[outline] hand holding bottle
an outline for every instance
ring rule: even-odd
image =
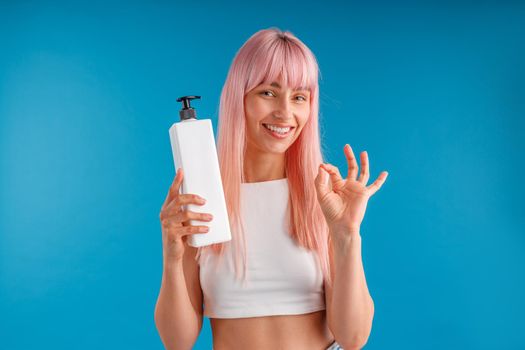
[[[160,212],[160,218],[162,230],[163,254],[165,260],[182,260],[187,238],[186,236],[197,233],[205,233],[209,230],[208,226],[202,225],[200,226],[190,225],[189,220],[211,221],[213,217],[210,213],[199,213],[183,209],[183,205],[189,204],[204,205],[205,199],[195,194],[179,194],[180,186],[183,180],[183,170],[179,168]]]

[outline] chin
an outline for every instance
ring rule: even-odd
[[[290,146],[291,145],[287,143],[287,144],[282,143],[280,144],[265,144],[264,147],[261,148],[270,153],[281,154],[286,152]]]

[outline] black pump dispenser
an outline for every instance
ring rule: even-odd
[[[179,113],[181,120],[186,120],[191,118],[196,119],[196,113],[195,109],[191,107],[190,102],[193,99],[200,99],[200,96],[184,96],[177,99],[177,102],[183,102],[183,107],[179,112]]]

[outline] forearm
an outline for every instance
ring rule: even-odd
[[[332,240],[334,257],[335,275],[333,283],[332,318],[332,324],[334,335],[338,341],[347,345],[348,348],[359,348],[364,346],[371,332],[374,309],[373,302],[368,290],[362,262],[361,249],[361,235],[358,233],[342,238],[336,238]],[[331,231],[332,237],[342,237],[342,235],[333,235]]]
[[[160,336],[167,350],[172,350],[178,349],[187,350],[191,349],[200,331],[198,317],[192,305],[188,293],[184,276],[182,261],[178,262],[164,262],[162,279],[162,283],[155,309],[155,322]]]

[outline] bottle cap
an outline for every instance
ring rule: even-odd
[[[183,107],[179,112],[179,113],[181,120],[186,120],[191,118],[196,119],[197,119],[195,109],[191,107],[190,102],[193,99],[200,99],[200,96],[184,96],[177,99],[177,102],[183,102]]]

